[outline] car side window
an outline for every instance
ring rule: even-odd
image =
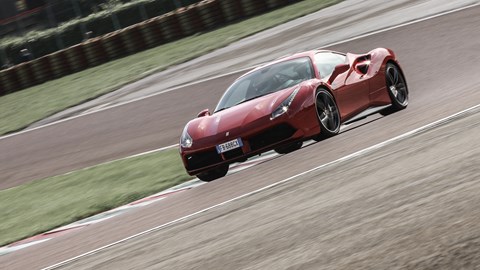
[[[342,64],[346,62],[346,56],[338,53],[326,52],[320,52],[315,55],[315,63],[320,74],[321,79],[322,78],[326,78],[330,76],[337,65]]]

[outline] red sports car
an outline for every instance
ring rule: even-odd
[[[190,121],[185,127],[180,139],[180,152],[186,171],[204,181],[209,181],[225,176],[231,163],[245,160],[250,157],[272,149],[279,153],[286,153],[299,149],[304,141],[312,138],[318,141],[338,134],[341,125],[358,120],[375,113],[387,114],[408,107],[408,89],[404,75],[393,51],[385,48],[377,48],[365,54],[354,54],[323,50],[308,51],[280,59],[257,68],[238,78],[225,92],[212,114],[207,109],[199,113],[197,118]]]

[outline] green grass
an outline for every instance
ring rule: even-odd
[[[13,188],[0,191],[0,246],[34,235],[125,204],[158,192],[191,179],[185,172],[177,148],[144,156],[114,162],[82,170],[66,175],[51,177]]]
[[[167,44],[96,67],[24,90],[0,97],[0,135],[20,130],[35,122],[65,109],[92,99],[101,95],[115,90],[127,84],[153,73],[197,57],[250,35],[316,11],[324,7],[342,1],[340,0],[304,0],[304,1],[282,8],[263,15],[246,20],[209,32]]]

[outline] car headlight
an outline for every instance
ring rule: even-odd
[[[300,89],[300,86],[297,86],[293,92],[281,103],[280,103],[278,107],[273,111],[270,119],[272,120],[286,113],[288,110],[296,95]]]
[[[181,147],[185,148],[189,148],[191,147],[193,143],[193,139],[191,137],[188,133],[187,131],[188,127],[188,124],[184,129],[181,136],[180,141],[180,143]]]

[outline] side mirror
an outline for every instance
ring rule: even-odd
[[[205,109],[201,111],[197,116],[198,117],[202,117],[211,115],[210,114],[209,109]]]
[[[339,75],[349,70],[350,68],[351,67],[347,64],[338,64],[334,69],[328,80],[329,83],[331,84],[338,76]]]

